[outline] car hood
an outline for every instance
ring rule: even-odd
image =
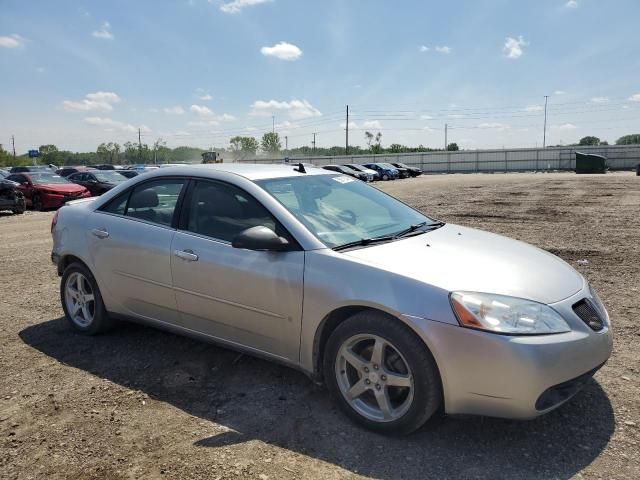
[[[437,230],[393,242],[343,252],[347,257],[450,291],[476,291],[524,298],[547,304],[558,302],[578,292],[585,285],[582,276],[564,261],[549,253],[525,243],[487,232],[451,224],[447,224]]]
[[[41,189],[63,193],[74,193],[84,191],[85,187],[75,184],[72,183],[68,184],[39,184],[35,185],[36,188]]]

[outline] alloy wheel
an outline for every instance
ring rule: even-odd
[[[412,405],[414,393],[414,380],[408,363],[397,348],[389,341],[379,336],[370,334],[358,334],[346,340],[339,349],[335,365],[335,372],[338,386],[344,398],[354,410],[367,419],[378,422],[390,422],[403,416]]]
[[[90,283],[86,277],[81,273],[77,272],[73,272],[67,279],[65,287],[65,300],[68,314],[71,320],[77,325],[82,328],[90,326],[94,319],[95,313],[95,297]]]

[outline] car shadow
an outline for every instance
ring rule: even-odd
[[[385,437],[357,427],[338,411],[324,389],[313,384],[305,375],[290,369],[219,347],[134,324],[124,323],[108,334],[88,338],[73,333],[63,317],[24,328],[19,335],[26,344],[63,363],[129,388],[143,391],[151,397],[170,404],[190,414],[223,426],[219,434],[194,441],[198,448],[214,448],[258,440],[339,466],[351,472],[382,479],[408,478],[569,478],[591,463],[606,446],[614,431],[615,421],[612,407],[606,394],[595,380],[590,381],[583,391],[559,409],[535,420],[524,422],[478,417],[454,417],[441,415],[431,420],[419,431],[407,437]]]

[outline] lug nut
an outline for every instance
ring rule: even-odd
[[[366,379],[365,382],[366,385],[370,385],[371,383],[372,382],[368,379]]]
[[[367,373],[369,372],[369,368],[368,367],[364,367],[364,372]]]
[[[378,365],[374,364],[373,366],[374,370],[378,370]]]
[[[380,384],[376,384],[375,387],[377,390],[380,390],[381,388]]]
[[[381,380],[386,381],[387,378],[386,375],[382,374],[384,375],[381,375]]]

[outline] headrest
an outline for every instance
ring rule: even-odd
[[[153,208],[159,206],[159,201],[158,196],[155,190],[151,189],[146,189],[141,191],[135,191],[130,199],[129,204],[129,208],[139,209],[144,208]]]

